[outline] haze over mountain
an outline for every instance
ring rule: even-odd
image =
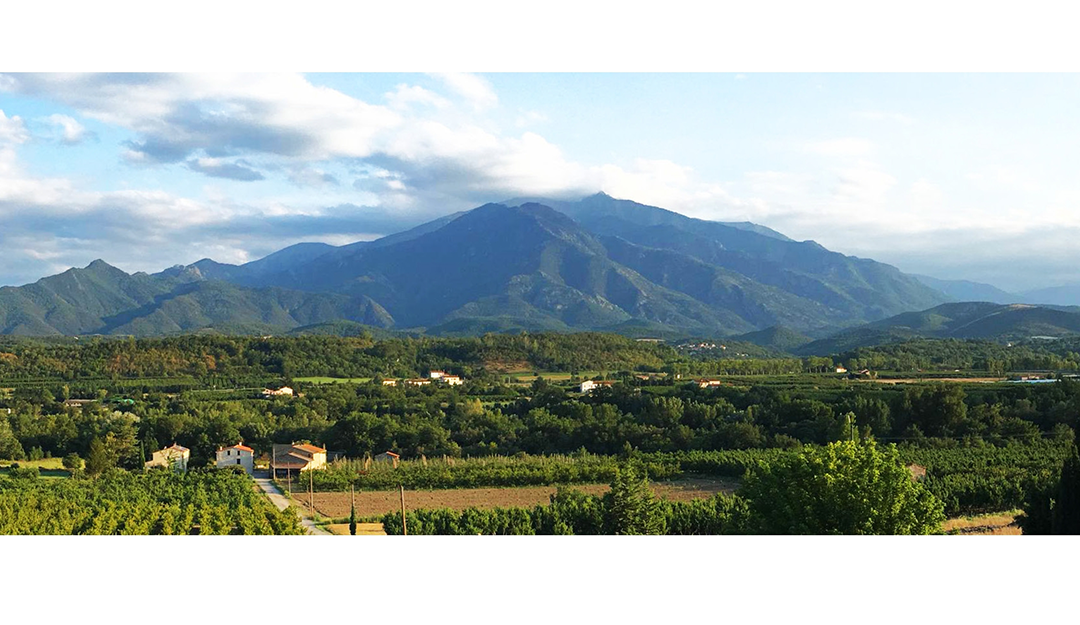
[[[917,274],[912,274],[916,279],[930,287],[942,292],[955,301],[967,302],[967,301],[1000,303],[998,304],[1024,303],[1028,301],[1023,296],[1007,292],[991,285],[967,280],[945,280]]]
[[[811,241],[797,242],[761,225],[704,221],[600,193],[577,201],[546,199],[489,204],[377,240],[340,246],[302,242],[245,265],[228,265],[207,259],[154,274],[127,274],[100,261],[23,287],[0,289],[0,332],[20,334],[155,334],[199,330],[275,332],[345,320],[379,327],[453,333],[517,330],[611,330],[637,334],[729,336],[781,326],[793,332],[783,342],[803,334],[820,337],[840,329],[947,302],[949,297],[888,265],[832,252]]]

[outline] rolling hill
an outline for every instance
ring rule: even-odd
[[[999,341],[1013,341],[1039,337],[1058,338],[1080,333],[1080,313],[1075,310],[1020,304],[1003,305],[987,302],[965,302],[946,304],[923,311],[903,313],[890,318],[840,332],[832,336],[809,343],[797,349],[798,354],[822,354],[837,353],[860,347],[877,345],[917,338],[985,339]]]

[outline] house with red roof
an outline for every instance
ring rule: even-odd
[[[253,474],[254,468],[254,449],[239,443],[229,447],[219,448],[216,453],[216,467],[223,468],[234,466],[241,466],[249,475]]]
[[[294,443],[290,445],[280,444],[273,445],[271,456],[271,469],[275,477],[289,473],[325,468],[327,461],[327,449],[306,443]]]

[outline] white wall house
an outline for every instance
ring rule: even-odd
[[[254,449],[241,444],[231,446],[219,449],[216,453],[216,467],[223,468],[234,466],[241,466],[250,475],[254,472]]]
[[[190,450],[175,443],[173,445],[153,453],[151,460],[145,463],[145,468],[158,467],[172,468],[179,472],[186,472],[190,456]]]
[[[446,372],[437,370],[435,371],[429,371],[429,379],[440,379],[447,375]]]
[[[462,385],[463,381],[461,377],[456,375],[445,375],[441,378],[441,382],[442,382],[450,386]]]
[[[262,393],[263,397],[274,397],[285,396],[290,397],[294,396],[294,390],[290,387],[285,386],[278,389],[264,389]]]
[[[586,380],[581,383],[579,387],[579,392],[586,393],[603,386],[610,387],[615,383],[611,381],[604,381]]]

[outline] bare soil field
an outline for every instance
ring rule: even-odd
[[[449,508],[459,510],[470,507],[528,507],[550,503],[550,497],[557,489],[553,486],[534,486],[528,487],[433,490],[405,490],[406,509]],[[709,478],[693,478],[674,481],[652,483],[652,488],[659,497],[675,501],[683,501],[710,497],[718,493],[732,493],[738,486],[738,481]],[[396,491],[368,491],[356,493],[357,516],[365,517],[400,510],[400,493]],[[315,511],[322,516],[341,519],[350,514],[350,492],[324,492],[314,494]],[[601,496],[609,489],[607,484],[572,485],[573,489]],[[308,494],[294,491],[293,496],[296,504],[308,508]]]
[[[1009,512],[949,519],[943,524],[943,530],[948,533],[963,535],[1021,535],[1022,531],[1017,524],[1017,517],[1020,511],[1011,511]]]

